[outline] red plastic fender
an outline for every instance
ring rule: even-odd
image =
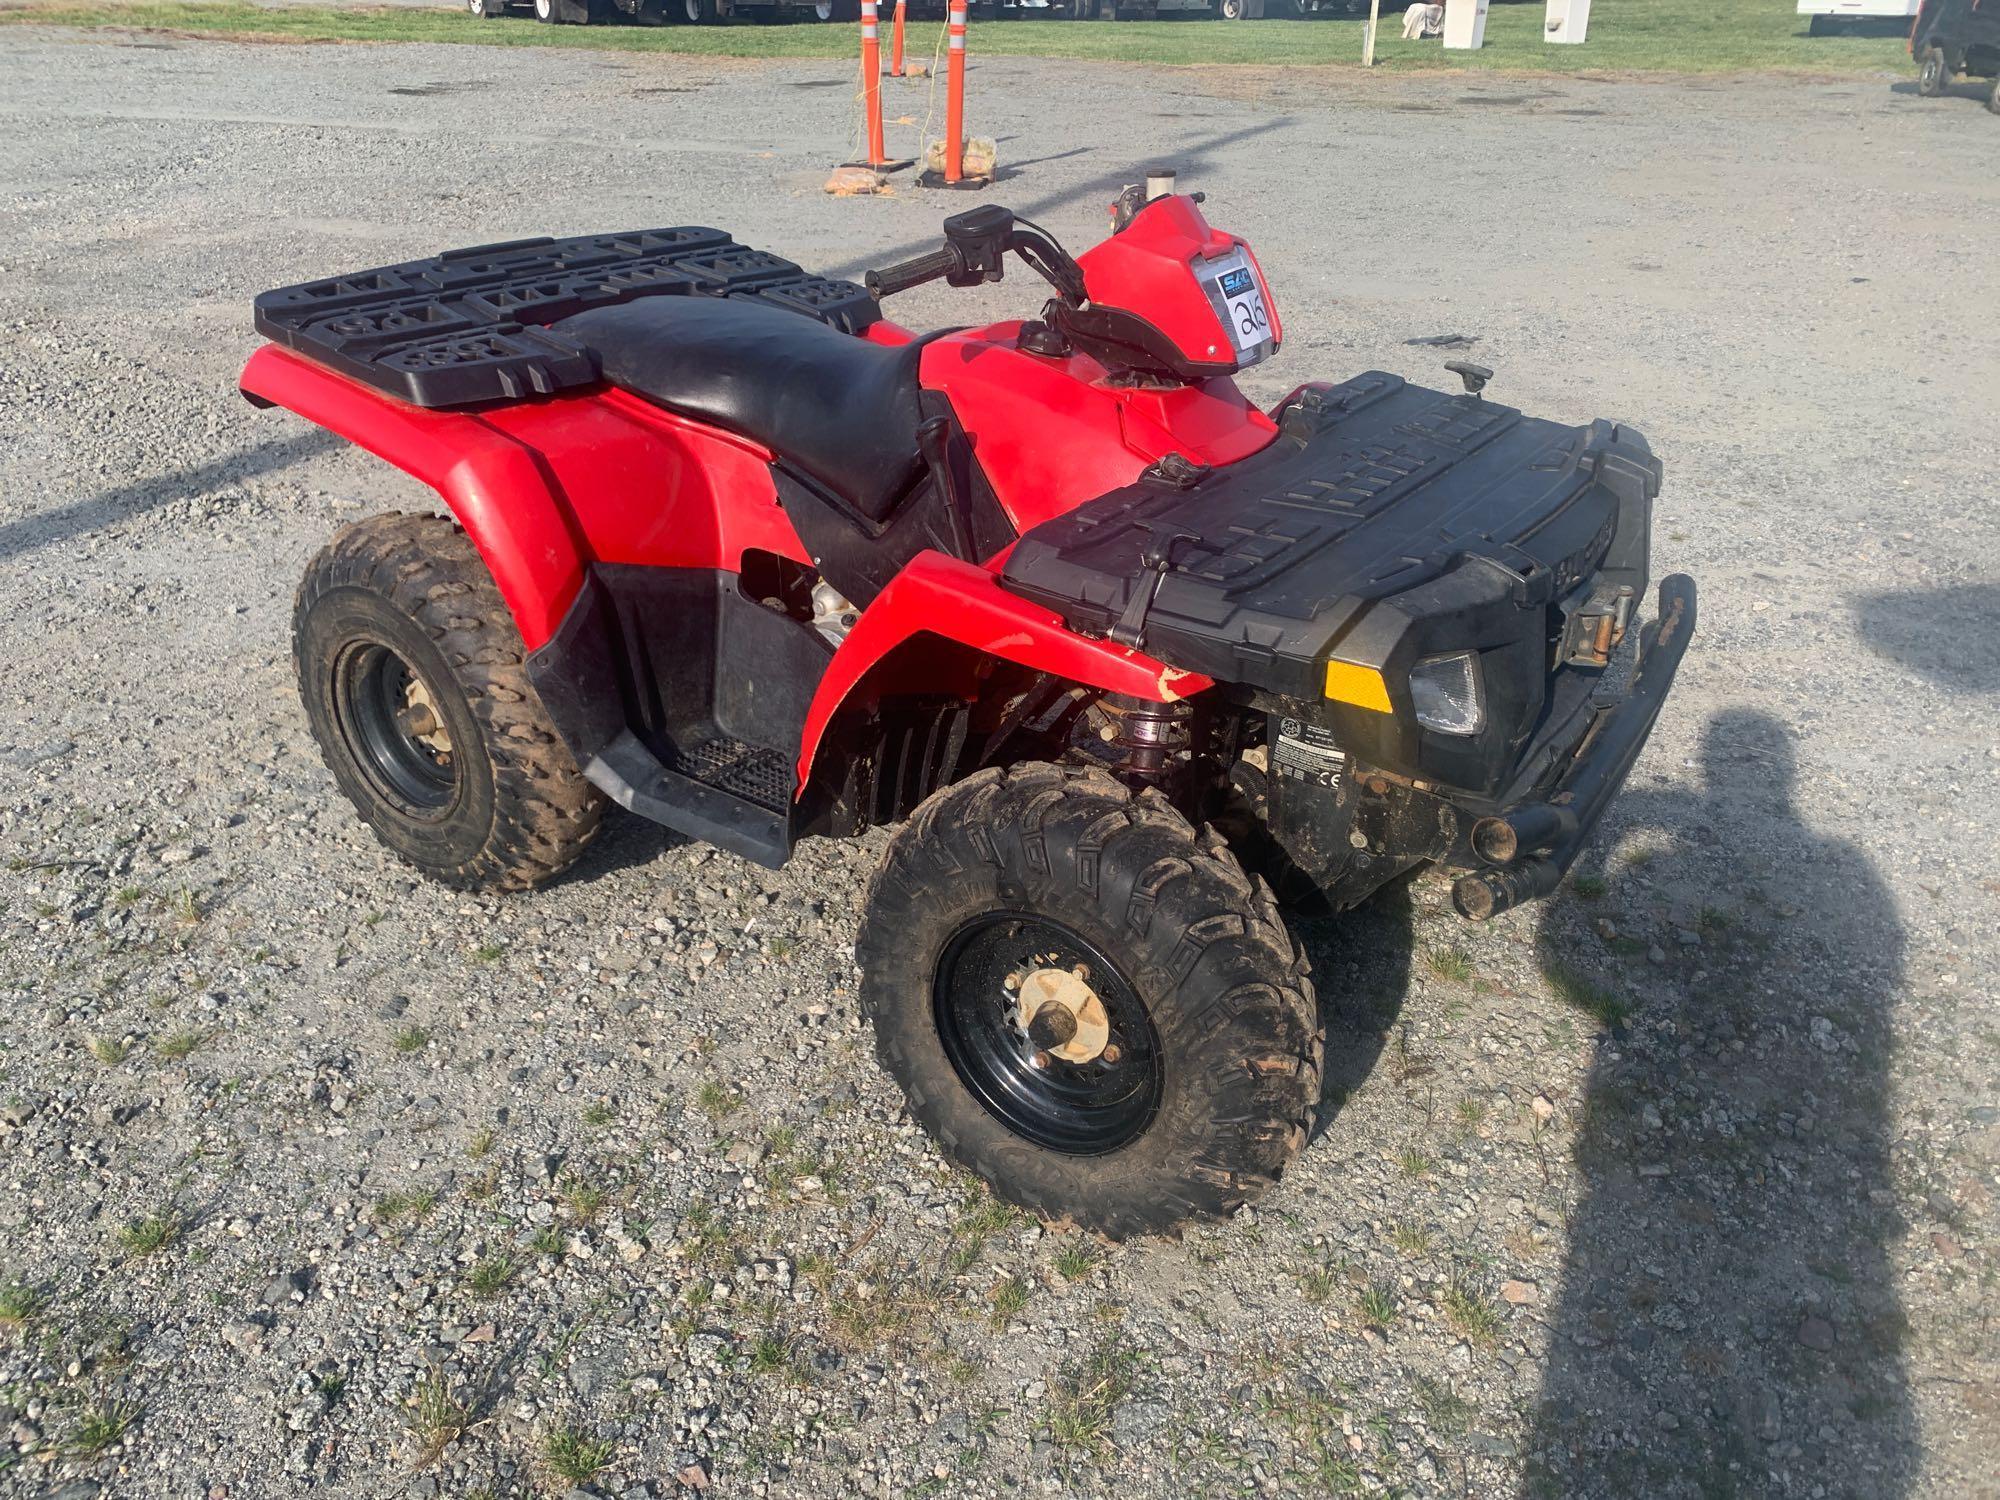
[[[266,345],[251,356],[238,380],[242,393],[256,403],[284,407],[351,441],[437,490],[478,550],[515,619],[527,650],[533,651],[549,639],[581,588],[586,557],[559,496],[533,451],[472,413],[416,407],[372,390],[276,345]]]
[[[821,680],[806,716],[798,765],[797,795],[803,795],[825,729],[854,688],[899,646],[921,635],[939,637],[1005,660],[1095,688],[1160,702],[1173,702],[1212,687],[1212,678],[1170,667],[1145,654],[1075,633],[1053,612],[1004,589],[990,570],[927,550],[914,557],[865,610],[843,640]]]

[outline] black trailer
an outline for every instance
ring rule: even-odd
[[[1971,77],[1997,79],[1988,97],[1988,109],[2000,114],[2000,0],[1924,0],[1911,32],[1910,51],[1919,66],[1918,92],[1925,97],[1941,96],[1961,73]]]

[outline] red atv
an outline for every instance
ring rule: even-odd
[[[825,279],[703,227],[493,245],[263,294],[242,392],[335,430],[437,489],[452,517],[382,515],[344,530],[312,564],[298,593],[293,638],[306,712],[337,783],[391,850],[450,885],[510,889],[548,879],[578,858],[610,802],[769,867],[801,839],[902,822],[871,889],[857,952],[880,1056],[945,1151],[1015,1202],[1122,1237],[1230,1210],[1268,1189],[1304,1141],[1320,1095],[1323,1035],[1303,958],[1272,891],[1344,908],[1426,860],[1457,868],[1456,905],[1477,920],[1551,891],[1577,855],[1657,718],[1695,622],[1692,582],[1666,579],[1656,623],[1634,632],[1661,469],[1638,433],[1606,422],[1564,428],[1483,400],[1484,370],[1459,364],[1464,394],[1421,389],[1385,372],[1301,387],[1266,414],[1231,378],[1280,347],[1278,312],[1248,244],[1207,224],[1193,196],[1126,193],[1109,238],[1080,257],[997,205],[948,218],[941,249],[853,284]],[[1038,318],[918,336],[879,317],[880,298],[928,281],[997,282],[1012,252],[1054,288]]]

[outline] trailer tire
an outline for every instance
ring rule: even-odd
[[[1245,875],[1218,835],[1196,830],[1156,791],[1135,792],[1102,771],[1034,763],[981,772],[930,797],[895,837],[871,886],[855,951],[862,970],[861,1008],[874,1024],[878,1056],[942,1151],[1010,1202],[1115,1238],[1176,1231],[1189,1217],[1225,1216],[1269,1189],[1304,1143],[1319,1097],[1324,1038],[1305,961],[1268,889]],[[1024,1021],[1010,996],[1069,994],[1076,1030],[1056,1043],[1045,1030],[1051,998]]]
[[[1921,55],[1917,91],[1920,96],[1928,98],[1937,97],[1945,93],[1951,81],[1951,71],[1943,49],[1935,45],[1925,49]]]
[[[488,20],[503,17],[507,8],[505,0],[467,0],[467,8],[470,15],[477,19]]]
[[[524,648],[511,614],[469,539],[456,525],[439,517],[389,514],[344,529],[312,560],[297,592],[293,630],[295,664],[306,715],[327,767],[343,793],[390,851],[446,885],[469,889],[518,890],[549,879],[573,863],[599,830],[605,799],[582,775],[528,680]]]
[[[719,20],[716,0],[666,0],[670,19],[680,24],[701,25],[713,25]]]

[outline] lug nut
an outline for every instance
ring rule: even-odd
[[[1122,1055],[1121,1050],[1116,1043],[1106,1044],[1100,1055],[1105,1064],[1116,1065],[1120,1060]]]
[[[1051,1054],[1045,1050],[1035,1052],[1031,1060],[1032,1066],[1040,1070],[1047,1070],[1051,1065],[1052,1061]]]

